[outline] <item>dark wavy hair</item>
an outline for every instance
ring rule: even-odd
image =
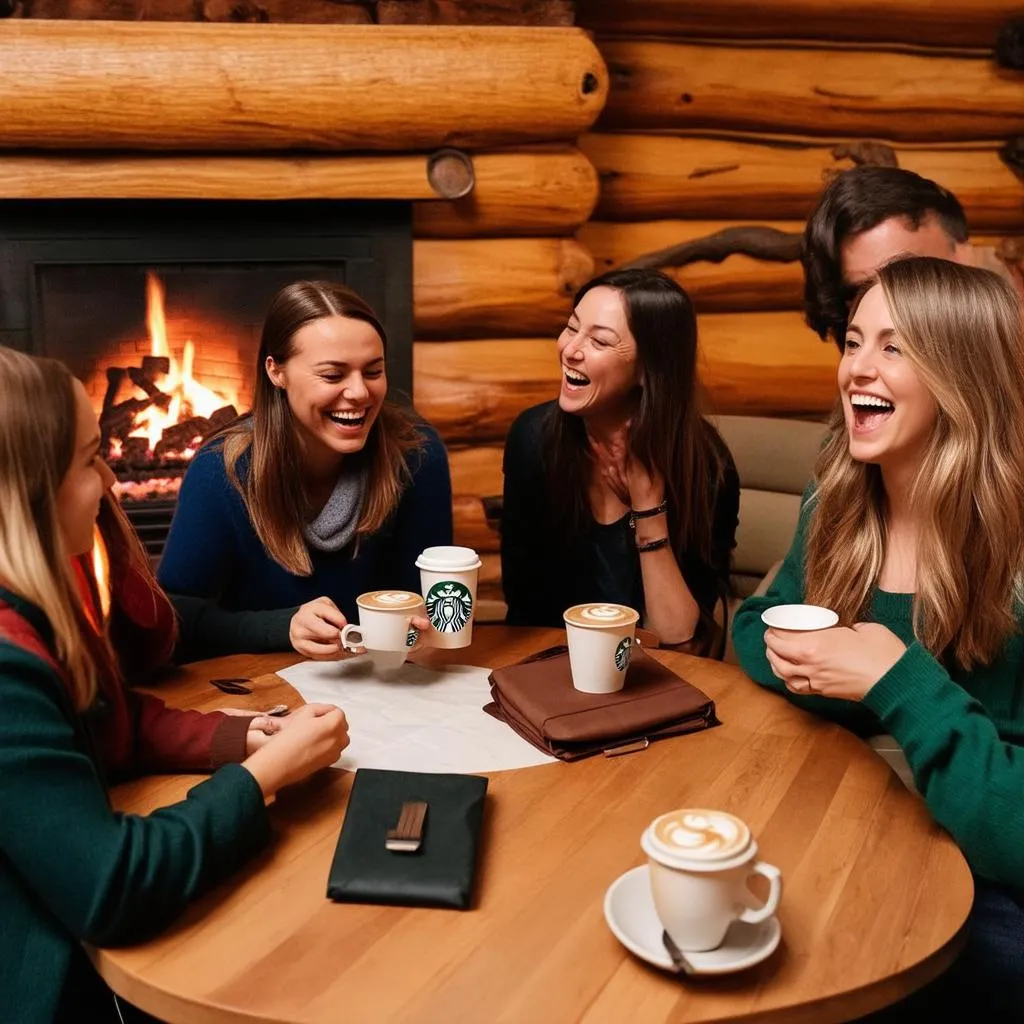
[[[953,243],[965,243],[968,238],[968,226],[962,206],[953,194],[933,181],[908,170],[890,167],[861,166],[842,172],[824,190],[805,227],[801,260],[805,274],[804,311],[807,324],[824,340],[831,338],[842,350],[849,305],[857,289],[844,284],[841,266],[841,245],[848,236],[869,230],[894,217],[903,218],[914,231],[933,216]]]
[[[703,421],[701,397],[697,374],[697,323],[690,297],[673,279],[654,269],[612,270],[585,283],[573,298],[574,309],[589,291],[600,286],[614,289],[621,294],[629,327],[636,342],[639,383],[636,409],[629,431],[629,450],[649,470],[657,470],[664,478],[669,510],[669,535],[676,555],[692,554],[711,564],[715,496],[724,472],[723,459],[711,428]],[[563,412],[556,404],[546,424],[545,458],[549,487],[563,527],[570,536],[583,529],[592,517],[588,496],[593,467],[583,418]]]

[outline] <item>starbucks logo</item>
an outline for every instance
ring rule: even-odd
[[[458,633],[470,622],[473,608],[473,600],[471,592],[462,584],[456,581],[444,581],[434,585],[428,590],[425,601],[427,614],[433,626],[440,633]]]
[[[411,648],[415,646],[419,637],[419,631],[414,628],[410,628],[406,637],[406,647]]]
[[[632,643],[629,637],[622,639],[616,648],[614,657],[617,670],[621,672],[626,670],[630,664]]]

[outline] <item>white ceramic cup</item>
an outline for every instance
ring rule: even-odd
[[[446,649],[468,647],[472,641],[472,631],[476,600],[478,574],[482,563],[477,553],[471,548],[456,546],[436,546],[425,548],[415,563],[420,570],[421,588],[427,615],[434,629],[430,642],[432,646]]]
[[[590,693],[612,693],[623,689],[632,653],[636,626],[639,616],[638,612],[624,605],[595,602],[572,606],[564,612],[571,672],[574,689]]]
[[[782,878],[779,868],[757,859],[757,846],[746,824],[728,812],[704,809],[680,809],[657,817],[642,835],[641,846],[648,857],[651,889],[656,912],[665,930],[681,950],[697,952],[720,947],[731,924],[737,920],[749,923],[763,922],[776,912],[781,898]],[[757,873],[770,881],[767,901],[759,907],[746,882]]]
[[[766,609],[761,616],[762,621],[771,628],[791,632],[802,632],[822,630],[835,626],[839,621],[837,613],[824,607],[806,604],[787,604]]]
[[[346,625],[341,632],[341,645],[350,652],[365,648],[376,670],[380,672],[395,671],[403,665],[409,653],[419,642],[419,632],[411,623],[411,618],[424,616],[424,602],[421,596],[412,592],[383,590],[365,593],[357,597],[360,623]]]

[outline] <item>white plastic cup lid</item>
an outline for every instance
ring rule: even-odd
[[[468,547],[456,546],[433,546],[425,549],[416,560],[416,566],[422,570],[445,572],[461,572],[480,568],[482,563],[476,551]]]
[[[761,616],[762,621],[770,627],[783,630],[800,631],[814,631],[833,627],[840,621],[836,612],[823,607],[806,604],[787,604],[766,609]]]

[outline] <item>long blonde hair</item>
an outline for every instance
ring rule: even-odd
[[[950,658],[965,669],[992,662],[1018,627],[1015,613],[1024,566],[1024,333],[1021,304],[1013,289],[995,273],[926,256],[892,261],[876,274],[905,356],[938,405],[935,424],[911,485],[910,498],[918,524],[913,631],[921,644],[937,657]],[[852,460],[841,407],[832,416],[830,439],[819,455],[806,555],[806,600],[833,608],[847,626],[865,617],[883,565],[887,536],[886,500],[879,466]]]
[[[229,477],[245,502],[254,529],[271,558],[292,574],[308,577],[313,568],[301,525],[309,518],[311,504],[303,477],[301,456],[292,413],[284,390],[273,386],[264,368],[269,355],[280,366],[294,353],[294,336],[303,326],[325,317],[340,316],[369,323],[387,346],[385,330],[368,304],[349,287],[331,282],[299,281],[283,288],[274,298],[263,328],[256,369],[252,416],[244,418],[224,430],[224,458]],[[413,414],[394,402],[385,401],[371,429],[364,450],[353,457],[368,467],[368,490],[356,532],[357,541],[378,531],[393,512],[410,477],[406,454],[425,445]],[[236,463],[247,450],[251,456],[247,477],[241,481]]]
[[[89,638],[91,630],[59,524],[57,493],[70,466],[75,449],[77,418],[72,374],[64,365],[54,360],[37,358],[0,346],[0,510],[0,579],[8,588],[44,611],[53,631],[57,658],[66,667],[73,703],[82,710],[92,702],[97,692],[97,659]]]

